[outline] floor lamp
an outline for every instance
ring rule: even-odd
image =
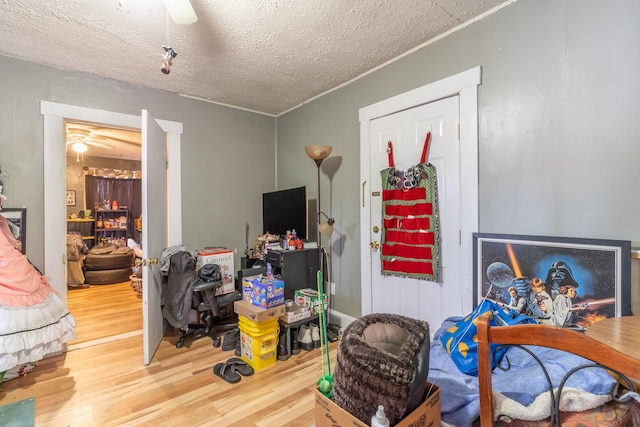
[[[321,209],[320,180],[320,167],[322,163],[330,154],[332,150],[332,146],[318,145],[312,145],[310,146],[305,146],[305,153],[313,160],[314,160],[317,166],[317,183],[318,187],[317,200],[317,241],[319,248],[321,245],[321,233],[329,237],[332,233],[335,220],[324,213]],[[322,223],[322,214],[326,217],[327,221]]]
[[[328,238],[333,232],[333,225],[336,221],[327,215],[321,210],[320,171],[321,164],[331,153],[333,147],[324,145],[313,145],[309,146],[305,146],[305,153],[316,163],[317,169],[317,183],[318,187],[317,198],[317,241],[319,257],[319,269],[322,273],[322,283],[326,281],[324,265],[323,248],[321,244],[321,234],[325,234]],[[319,318],[320,328],[321,348],[326,354],[323,355],[323,375],[317,384],[320,391],[327,396],[331,395],[332,382],[329,364],[329,356],[327,344],[328,337],[327,334],[328,331],[327,326],[328,322],[324,310],[320,314]],[[319,291],[324,291],[324,283],[319,284]],[[322,223],[322,214],[326,217],[327,221]],[[319,297],[322,302],[323,298],[321,293]],[[327,371],[325,371],[325,364],[326,362]],[[320,306],[325,309],[324,304]]]
[[[321,233],[329,237],[333,232],[333,225],[336,221],[334,219],[328,216],[321,210],[320,175],[320,167],[322,163],[330,154],[332,150],[332,146],[320,145],[313,145],[309,146],[305,146],[305,153],[317,164],[317,183],[318,187],[317,200],[317,241],[319,257],[319,268],[322,272],[323,278],[323,282],[326,282],[323,258],[323,248],[321,244]],[[327,221],[322,222],[322,214],[326,217]]]

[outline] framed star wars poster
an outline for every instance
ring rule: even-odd
[[[590,325],[607,318],[630,315],[631,241],[478,233],[474,233],[474,302],[476,306],[483,297],[493,300],[506,308],[517,307],[525,314],[532,316],[540,323],[586,330]]]

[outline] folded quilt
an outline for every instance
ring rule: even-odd
[[[531,355],[518,348],[510,348],[506,354],[512,367],[508,372],[497,368],[493,372],[492,382],[496,404],[501,405],[496,412],[522,419],[543,419],[549,416],[549,400],[548,385],[540,367]],[[442,332],[456,323],[461,318],[456,317],[446,319],[434,335],[431,345],[428,381],[437,384],[441,390],[442,420],[458,427],[470,426],[479,415],[479,395],[478,378],[461,373],[451,359],[439,339]],[[617,383],[607,372],[600,368],[590,368],[577,371],[568,380],[563,391],[565,410],[580,411],[596,407],[609,400],[609,393]],[[535,346],[527,346],[543,363],[549,373],[553,387],[557,388],[563,376],[573,367],[587,363],[586,359],[558,350]],[[502,367],[507,362],[503,358]]]

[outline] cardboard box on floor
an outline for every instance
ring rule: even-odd
[[[429,390],[431,394],[426,398],[422,404],[398,423],[393,426],[398,427],[441,427],[441,408],[439,387],[434,384],[426,383],[425,395]],[[352,415],[341,408],[332,401],[316,390],[315,393],[316,400],[315,407],[315,427],[368,427],[369,423],[364,423]]]

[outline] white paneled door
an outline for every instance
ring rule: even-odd
[[[427,321],[432,325],[439,325],[445,317],[459,314],[460,304],[453,296],[460,293],[461,257],[460,232],[461,228],[460,195],[460,152],[458,136],[459,110],[458,96],[454,96],[376,119],[370,122],[370,176],[371,180],[370,209],[371,224],[369,238],[374,244],[371,249],[371,304],[372,312],[396,313]],[[420,162],[426,135],[430,131],[432,136],[426,161],[434,165],[437,173],[439,218],[441,241],[441,283],[381,274],[380,248],[374,242],[380,242],[382,233],[382,187],[380,171],[389,167],[387,142],[392,141],[395,167],[400,170],[406,170]]]
[[[142,241],[143,263],[143,355],[145,364],[149,364],[163,337],[163,321],[161,305],[161,290],[160,259],[163,249],[168,246],[167,217],[167,142],[165,133],[146,110],[142,110],[142,216],[143,226]]]

